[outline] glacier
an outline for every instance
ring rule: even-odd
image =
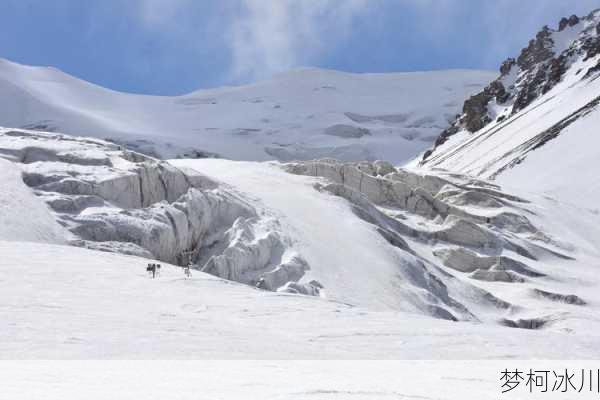
[[[489,356],[499,353],[505,336],[519,337],[505,329],[541,331],[539,339],[567,335],[574,344],[573,356],[588,357],[590,344],[597,340],[590,327],[596,320],[595,272],[600,250],[589,238],[600,226],[585,214],[564,216],[570,222],[558,221],[554,214],[565,209],[549,200],[504,191],[499,185],[456,173],[395,167],[387,162],[344,162],[328,159],[292,162],[247,162],[213,159],[159,160],[101,140],[55,133],[5,128],[0,131],[0,156],[13,172],[10,187],[18,187],[16,202],[34,202],[50,222],[38,226],[36,218],[23,221],[23,232],[29,226],[47,229],[48,247],[39,247],[38,265],[46,265],[30,278],[42,280],[50,287],[70,284],[61,280],[64,273],[77,275],[89,285],[103,284],[94,277],[112,263],[134,274],[136,282],[146,282],[145,261],[158,260],[166,265],[159,282],[180,282],[188,288],[196,282],[232,283],[241,296],[270,303],[280,298],[297,306],[305,325],[317,323],[319,312],[308,318],[308,309],[329,310],[338,307],[348,310],[338,328],[347,329],[346,324],[374,324],[372,329],[405,321],[412,327],[390,335],[391,339],[429,328],[449,333],[481,332],[483,340],[495,340]],[[29,237],[18,237],[4,224],[0,232],[5,254],[13,254],[3,267],[16,274],[32,255],[26,248]],[[401,347],[388,355],[439,358],[461,348],[456,346],[446,354],[439,346],[420,353]],[[237,308],[235,298],[199,283],[202,296],[217,296],[223,306]],[[523,352],[522,345],[513,344],[513,354],[559,354],[541,345],[535,353]],[[186,279],[181,267],[192,259],[192,280]],[[351,335],[341,335],[333,343],[351,347]],[[298,335],[299,325],[292,329],[285,324],[278,328],[290,335]],[[24,332],[12,327],[8,347]],[[11,290],[16,300],[28,286],[15,285]],[[94,265],[100,266],[75,272],[67,265]],[[76,300],[66,292],[58,303]],[[112,286],[119,270],[110,266]],[[281,325],[277,317],[259,324]],[[72,356],[90,351],[90,347],[80,347]],[[52,243],[69,243],[70,247],[52,247]],[[315,326],[316,335],[329,335]],[[587,286],[576,285],[572,282],[586,281]],[[102,313],[101,308],[92,308],[91,313]],[[297,348],[311,348],[307,341]],[[239,356],[257,353],[239,351]]]

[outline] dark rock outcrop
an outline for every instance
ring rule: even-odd
[[[571,27],[579,23],[580,19],[576,15],[572,15],[568,18],[564,17],[560,20],[559,25],[559,31],[563,31],[566,27]]]
[[[505,76],[509,74],[513,66],[516,65],[516,60],[513,58],[508,58],[508,59],[504,61],[501,65],[500,70],[502,76]]]
[[[531,40],[526,48],[523,49],[517,59],[517,65],[524,71],[530,70],[538,64],[547,60],[553,57],[554,53],[552,50],[553,42],[551,36],[551,30],[546,26],[544,26],[541,31],[537,33],[536,38]]]

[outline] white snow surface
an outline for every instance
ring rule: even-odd
[[[491,71],[466,70],[381,74],[355,74],[309,68],[299,69],[276,76],[270,80],[249,85],[197,91],[183,96],[148,96],[115,92],[75,78],[53,68],[26,66],[0,59],[0,125],[8,127],[24,127],[105,138],[127,143],[129,147],[165,158],[180,156],[195,157],[216,154],[225,158],[244,160],[286,160],[331,157],[345,160],[384,159],[397,163],[404,161],[427,148],[458,112],[465,98],[483,88],[495,75]]]
[[[399,272],[411,262],[409,254],[399,251],[391,246],[367,223],[357,218],[352,212],[346,200],[319,192],[313,186],[315,179],[289,174],[272,164],[249,162],[233,162],[226,160],[170,160],[175,166],[192,168],[229,185],[243,194],[245,198],[255,199],[264,213],[272,213],[282,226],[281,230],[296,238],[294,247],[307,261],[311,268],[302,280],[307,282],[314,278],[325,287],[323,295],[341,302],[360,305],[374,309],[389,309],[416,310],[407,297],[415,289],[405,286]]]
[[[597,329],[587,329],[584,334],[550,331],[531,331],[498,326],[444,321],[405,313],[374,311],[313,297],[266,292],[197,272],[189,279],[185,278],[180,268],[164,264],[159,278],[150,280],[145,270],[147,259],[64,246],[0,241],[0,292],[3,296],[0,311],[0,358],[7,359],[141,359],[242,358],[265,359],[381,358],[446,359],[519,358],[599,358],[600,340]]]
[[[600,169],[597,164],[600,159],[600,112],[598,109],[578,120],[568,127],[555,139],[545,144],[544,147],[532,152],[522,166],[510,169],[499,176],[498,182],[508,187],[516,186],[525,189],[529,192],[542,193],[550,197],[577,204],[600,213]],[[600,85],[597,85],[599,91],[595,93],[600,94]]]
[[[15,164],[0,158],[0,240],[41,242],[52,243],[65,243],[68,232],[59,225],[45,203],[38,197],[23,182],[20,168]]]

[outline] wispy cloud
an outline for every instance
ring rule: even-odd
[[[195,1],[189,0],[135,0],[138,16],[140,18],[141,22],[152,28],[157,28],[166,27],[170,29],[177,26],[176,22],[179,14],[184,12],[188,8],[193,7]]]
[[[0,0],[8,5],[0,17],[5,25],[15,22],[13,29],[20,29],[32,14],[42,21],[20,35],[31,38],[31,59],[38,60],[40,54],[47,54],[41,63],[63,64],[57,56],[65,48],[75,47],[88,56],[76,58],[95,60],[90,69],[98,69],[99,82],[113,82],[118,71],[126,83],[111,84],[139,90],[147,85],[162,93],[179,93],[197,88],[252,82],[298,66],[318,66],[358,72],[378,72],[457,68],[496,68],[504,58],[515,55],[544,23],[555,27],[560,17],[574,13],[581,15],[598,6],[598,0],[580,0],[573,2],[554,0],[202,0],[107,0],[82,6],[80,0],[55,0],[51,3],[40,0]],[[49,24],[55,24],[52,52],[33,35],[50,31]],[[17,55],[28,49],[24,46],[16,46],[11,37],[5,37],[0,44]],[[72,60],[69,68],[74,72],[80,61]],[[62,36],[63,31],[73,29],[74,35]],[[104,67],[97,65],[100,58]]]
[[[228,38],[232,59],[231,74],[234,79],[244,80],[261,78],[300,65],[310,65],[327,49],[327,45],[343,38],[348,33],[353,19],[368,9],[368,0],[281,0],[275,1],[253,0],[241,0],[241,8],[232,20]]]

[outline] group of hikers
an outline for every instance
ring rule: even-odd
[[[150,275],[151,273],[152,278],[154,278],[158,275],[160,275],[160,270],[161,266],[160,264],[150,263],[149,263],[146,270]]]
[[[160,273],[161,265],[159,264],[152,263],[148,263],[146,270],[153,279],[160,275]],[[191,276],[191,270],[192,264],[190,261],[188,264],[183,267],[186,278],[192,277]]]

